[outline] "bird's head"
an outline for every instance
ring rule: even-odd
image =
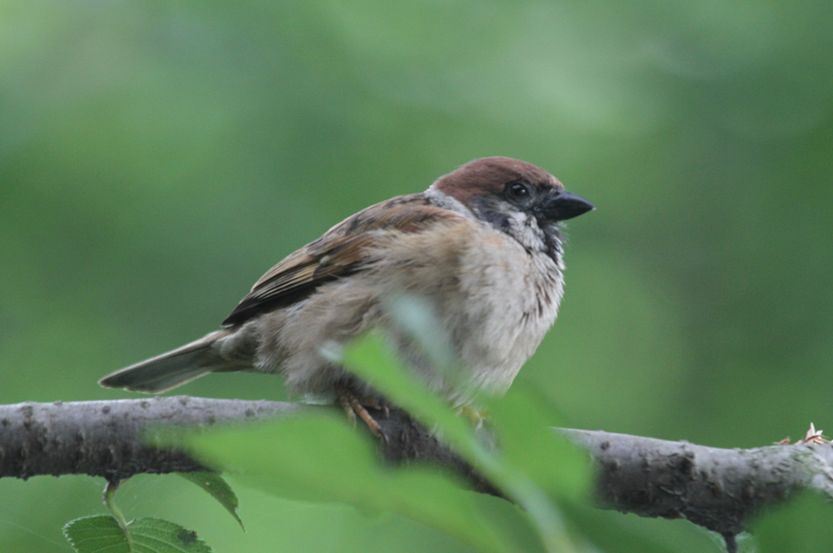
[[[560,249],[560,222],[583,214],[593,209],[593,205],[580,196],[566,192],[562,183],[546,171],[530,163],[507,157],[487,157],[474,160],[439,178],[432,186],[436,190],[458,201],[478,218],[512,237],[529,251],[547,251],[554,254]]]

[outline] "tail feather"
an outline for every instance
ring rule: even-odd
[[[102,378],[99,382],[101,386],[113,388],[123,388],[128,390],[155,393],[172,389],[213,371],[225,368],[228,364],[213,347],[217,339],[227,335],[227,331],[218,331],[173,350],[116,371]]]

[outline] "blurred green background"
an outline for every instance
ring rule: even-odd
[[[833,3],[809,0],[789,3],[575,0],[553,2],[425,1],[126,2],[0,1],[0,261],[0,403],[127,397],[127,393],[97,388],[96,379],[111,370],[178,345],[215,327],[267,267],[353,211],[389,196],[425,189],[435,177],[476,156],[504,154],[541,164],[598,206],[597,212],[570,223],[566,296],[557,326],[519,377],[544,391],[574,425],[726,446],[754,446],[801,434],[811,420],[823,429],[833,424],[833,247]],[[244,535],[218,505],[173,477],[145,477],[126,483],[121,504],[128,514],[164,516],[199,531],[218,552],[384,550],[466,551],[454,540],[394,516],[280,500],[241,488]],[[59,526],[74,516],[99,512],[99,480],[81,477],[0,480],[0,552],[67,553]],[[283,398],[277,378],[224,374],[194,382],[183,393],[234,398]],[[691,551],[715,551],[716,542],[684,524],[619,516]]]

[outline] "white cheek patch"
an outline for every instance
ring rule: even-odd
[[[526,248],[535,251],[543,251],[545,245],[544,234],[543,230],[539,227],[536,219],[525,212],[514,211],[507,214],[510,228],[510,234],[520,243]]]

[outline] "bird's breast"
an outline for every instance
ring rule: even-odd
[[[471,373],[470,377],[474,386],[497,393],[507,389],[523,365],[534,352],[555,320],[563,291],[563,269],[559,261],[544,253],[529,253],[512,239],[494,232],[465,253],[460,266],[460,286],[465,302],[460,308],[462,316],[457,319],[452,335],[463,362]]]

